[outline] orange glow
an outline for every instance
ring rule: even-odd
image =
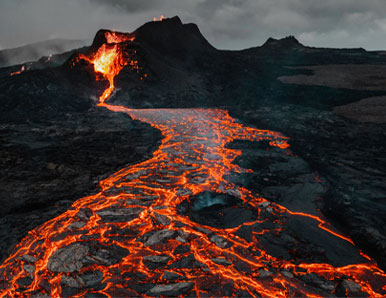
[[[318,227],[333,235],[342,239],[354,245],[354,244],[350,238],[343,235],[334,231],[330,228],[329,228],[325,226],[329,224],[320,218],[320,217],[305,213],[299,212],[293,212],[283,207],[281,208],[284,209],[289,213],[292,215],[296,215],[306,217],[311,218],[315,220],[320,223],[319,224]]]
[[[113,32],[107,31],[105,34],[105,36],[107,43],[120,43],[124,42],[131,41],[131,42],[135,40],[135,38],[134,36],[130,36],[127,34],[122,33],[118,32]]]
[[[130,65],[130,66],[138,71],[138,62],[133,60],[127,59],[127,57],[124,57],[123,47],[120,43],[130,42],[134,41],[136,37],[126,35],[126,34],[114,32],[106,32],[105,37],[107,41],[107,44],[103,44],[98,50],[92,57],[81,55],[81,59],[82,58],[88,61],[94,65],[94,69],[96,73],[100,73],[108,80],[109,84],[108,88],[105,89],[103,93],[99,98],[100,100],[100,104],[104,103],[106,99],[108,99],[114,90],[115,88],[114,79],[126,65]]]
[[[114,79],[119,73],[125,65],[123,61],[122,54],[119,50],[119,45],[114,45],[111,49],[105,44],[103,44],[94,57],[92,61],[91,61],[94,65],[95,72],[98,72],[103,74],[105,78],[109,81],[109,86],[103,93],[100,97],[100,102],[103,103],[111,94],[115,88]]]
[[[287,142],[275,141],[271,141],[270,144],[271,146],[278,147],[282,149],[286,149],[290,147],[290,146]]]
[[[158,18],[154,17],[153,20],[154,22],[161,21],[165,19],[165,17],[166,16],[162,15]]]
[[[9,75],[11,76],[18,75],[25,71],[25,66],[23,65],[19,71],[13,72]]]

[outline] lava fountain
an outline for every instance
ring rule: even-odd
[[[386,276],[370,258],[361,263],[338,267],[325,263],[311,263],[280,259],[263,249],[260,244],[262,235],[279,235],[285,228],[288,218],[295,217],[307,218],[315,228],[316,233],[338,239],[342,245],[353,247],[352,241],[331,227],[322,217],[299,212],[292,212],[280,204],[269,202],[257,194],[228,180],[227,176],[233,173],[248,173],[249,169],[244,169],[234,163],[235,158],[243,153],[239,150],[227,148],[226,144],[236,140],[246,140],[254,142],[268,142],[271,150],[281,150],[290,155],[288,138],[276,132],[247,127],[234,120],[224,109],[160,109],[137,110],[107,104],[106,100],[114,89],[114,78],[124,66],[132,62],[124,60],[120,44],[103,44],[89,60],[94,66],[95,71],[103,74],[109,81],[110,85],[101,96],[99,105],[116,112],[123,112],[138,120],[148,123],[162,132],[164,139],[152,158],[141,163],[125,167],[100,183],[101,191],[94,195],[77,200],[68,211],[31,231],[21,242],[0,267],[0,297],[91,297],[170,296],[193,295],[197,296],[268,297],[317,297],[334,296],[338,287],[345,283],[347,296],[385,297]],[[238,198],[246,209],[257,211],[255,218],[232,228],[223,229],[196,223],[179,211],[180,204],[203,192],[227,194]],[[241,228],[250,229],[252,234],[250,241],[238,236],[237,231]],[[276,229],[256,229],[266,223],[276,224]],[[312,275],[312,282],[303,282]]]
[[[99,48],[95,54],[90,57],[86,55],[82,55],[79,57],[86,60],[90,63],[94,65],[94,72],[102,74],[104,78],[108,80],[109,86],[103,93],[99,98],[100,100],[99,104],[103,104],[107,98],[109,98],[115,88],[114,82],[114,78],[118,75],[125,66],[129,64],[134,67],[138,70],[138,63],[136,60],[132,60],[127,57],[124,57],[124,53],[122,43],[129,42],[133,42],[136,38],[125,34],[116,32],[106,32],[105,36],[107,43],[102,44]]]

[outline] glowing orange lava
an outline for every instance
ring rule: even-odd
[[[253,232],[251,242],[236,235],[237,228],[223,229],[201,225],[177,211],[179,204],[195,195],[206,191],[229,194],[238,197],[247,208],[259,211],[255,220],[242,224],[251,227],[259,223],[274,222],[279,224],[277,233],[284,227],[288,217],[307,217],[317,227],[321,228],[318,232],[337,237],[346,245],[353,246],[353,242],[347,237],[328,228],[328,223],[320,217],[300,212],[293,212],[282,206],[271,202],[269,208],[264,208],[267,200],[247,189],[236,185],[227,179],[229,174],[249,172],[232,162],[243,152],[227,148],[226,144],[235,140],[268,141],[273,150],[283,150],[290,155],[288,138],[276,132],[247,127],[235,121],[224,109],[158,109],[136,110],[107,104],[105,101],[111,91],[100,97],[99,105],[115,112],[123,112],[160,130],[164,137],[160,146],[149,160],[125,167],[100,183],[101,191],[94,195],[77,200],[68,211],[31,231],[20,243],[0,267],[0,297],[28,297],[37,294],[61,297],[63,287],[69,279],[72,283],[79,282],[79,276],[91,271],[102,273],[103,286],[96,288],[88,288],[81,283],[73,297],[83,297],[87,294],[102,295],[109,297],[152,296],[156,286],[183,283],[190,285],[189,294],[200,296],[223,296],[222,288],[232,287],[231,297],[241,293],[255,297],[318,297],[333,296],[336,286],[340,280],[346,280],[358,286],[362,294],[372,297],[385,297],[386,276],[369,257],[364,263],[338,267],[322,263],[299,263],[276,258],[261,248],[261,236],[271,232],[268,228]],[[92,60],[96,71],[113,78],[124,63],[117,46],[103,45]],[[328,284],[324,290],[304,282],[301,277],[311,273],[326,282],[331,282],[335,287]],[[155,256],[165,258],[163,264],[152,267],[146,266],[146,258]],[[118,249],[128,252],[112,262],[109,251]],[[189,255],[194,261],[188,266],[175,266]],[[71,247],[79,249],[74,253],[58,257],[58,253]],[[173,283],[163,277],[166,271],[177,276]],[[72,260],[71,264],[59,267],[65,258]],[[33,281],[27,286],[22,283],[27,278]],[[216,285],[220,285],[218,294],[212,292]],[[88,247],[103,247],[96,252]]]
[[[165,19],[165,17],[166,16],[162,15],[158,18],[154,17],[153,20],[154,22],[161,21]]]
[[[127,34],[116,32],[106,32],[105,35],[107,42],[101,46],[95,54],[91,57],[85,55],[81,55],[81,58],[88,61],[94,65],[94,69],[96,73],[100,73],[108,80],[109,84],[108,88],[105,89],[103,93],[99,98],[100,100],[100,104],[103,104],[107,98],[109,98],[115,88],[114,80],[115,78],[125,66],[130,64],[130,66],[138,70],[138,62],[134,60],[129,59],[128,57],[124,57],[124,53],[122,43],[135,41],[135,36],[128,36]]]
[[[112,48],[105,44],[103,44],[96,54],[92,61],[91,61],[94,65],[95,72],[99,72],[103,74],[107,78],[109,82],[109,86],[103,93],[100,97],[100,102],[103,103],[111,94],[115,88],[114,79],[119,73],[125,65],[122,58],[122,53],[119,49],[119,45],[114,45]]]
[[[23,65],[19,71],[13,72],[9,75],[12,76],[20,74],[25,71],[25,66]]]
[[[108,31],[105,33],[105,37],[107,41],[107,43],[120,43],[130,41],[134,41],[135,39],[135,37],[133,36],[129,36],[128,34],[117,32],[112,32]]]

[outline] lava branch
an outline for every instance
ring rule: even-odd
[[[10,73],[10,76],[18,75],[25,71],[26,69],[24,65],[23,65],[19,71],[17,71]]]
[[[94,65],[94,70],[98,73],[102,73],[109,83],[109,86],[103,93],[99,98],[100,100],[99,104],[103,104],[105,101],[111,94],[115,88],[114,79],[119,73],[127,63],[123,59],[121,50],[119,44],[116,44],[110,47],[104,44],[98,50],[96,54],[90,62]]]
[[[125,47],[125,43],[134,41],[135,37],[123,33],[115,32],[106,32],[105,35],[106,42],[99,47],[96,53],[90,56],[82,55],[79,57],[93,64],[95,73],[101,73],[106,80],[108,81],[109,85],[99,97],[99,105],[103,105],[105,102],[111,95],[115,88],[114,80],[124,67],[128,65],[139,73],[138,60],[132,60],[127,53],[124,52]]]

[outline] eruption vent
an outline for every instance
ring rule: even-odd
[[[162,15],[158,18],[154,17],[153,20],[154,22],[161,21],[162,21],[166,18],[164,17],[166,16]]]
[[[134,41],[135,37],[122,33],[116,32],[105,32],[105,36],[107,43],[102,44],[94,55],[89,56],[83,55],[80,57],[94,65],[94,69],[96,73],[101,73],[105,79],[107,79],[109,83],[108,87],[99,98],[99,105],[103,104],[111,95],[115,88],[114,79],[126,65],[130,65],[138,71],[138,61],[131,59],[125,51],[125,43]]]

